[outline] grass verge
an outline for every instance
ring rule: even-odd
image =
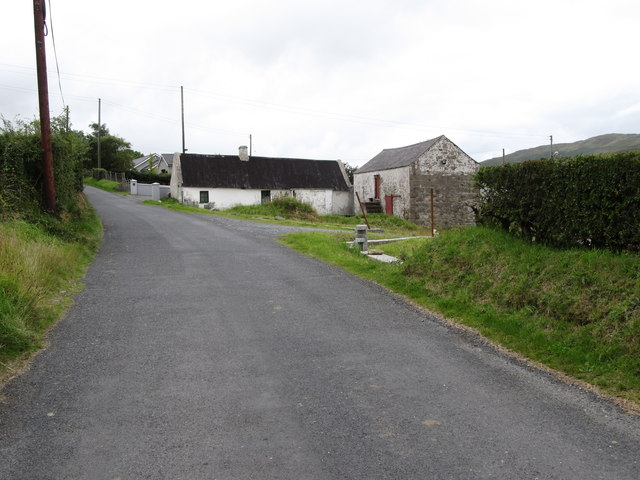
[[[83,184],[87,185],[107,191],[113,193],[125,194],[127,193],[120,190],[117,190],[117,187],[120,185],[119,182],[112,181],[105,179],[97,180],[91,177],[87,177],[83,179]]]
[[[438,238],[388,244],[381,247],[386,253],[403,258],[403,265],[390,265],[368,259],[344,245],[345,236],[323,233],[295,233],[281,238],[283,243],[297,250],[337,265],[352,273],[374,281],[410,299],[417,304],[476,330],[489,339],[516,353],[599,388],[615,397],[633,402],[626,405],[629,410],[637,409],[640,402],[640,256],[585,250],[556,250],[526,243],[501,232],[479,227],[445,232]]]
[[[0,223],[0,382],[12,376],[30,355],[42,347],[46,331],[63,313],[71,304],[73,295],[81,288],[80,281],[100,243],[102,228],[99,220],[84,198],[79,197],[82,213],[74,218],[56,219],[43,215],[37,222],[20,219],[6,220]]]

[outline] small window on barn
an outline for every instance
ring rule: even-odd
[[[200,199],[199,203],[209,203],[209,192],[207,191],[200,191]]]

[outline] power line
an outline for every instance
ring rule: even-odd
[[[455,131],[481,136],[507,138],[534,138],[549,137],[545,134],[524,134],[479,130],[439,125],[435,125],[413,122],[407,122],[377,118],[340,112],[334,112],[272,102],[194,89],[184,88],[185,92],[204,98],[252,107],[279,111],[292,114],[371,125],[382,127],[406,129],[420,131],[425,129]],[[154,89],[174,93],[177,87],[172,86],[94,76],[62,73],[61,76],[91,83],[113,84],[135,88]],[[32,70],[30,67],[8,64],[0,64],[2,66]],[[23,72],[13,72],[23,74]]]
[[[58,83],[63,105],[66,105],[63,94],[62,90],[59,66],[55,38],[53,22],[52,15],[51,0],[48,0],[49,8],[49,20],[51,32],[52,42],[54,51],[54,55],[56,66],[57,73]]]

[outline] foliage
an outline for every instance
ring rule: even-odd
[[[92,168],[91,171],[91,178],[98,181],[106,178],[107,170],[103,168]]]
[[[18,120],[12,123],[4,119],[0,131],[0,218],[13,218],[26,215],[37,215],[40,209],[43,188],[42,161],[40,141],[40,127],[38,121],[25,122]],[[82,190],[82,165],[87,153],[87,147],[82,132],[66,129],[66,118],[57,117],[52,120],[52,140],[53,164],[58,210],[61,215],[77,213],[76,195]]]
[[[353,166],[346,162],[342,162],[344,167],[351,184],[353,184],[354,180],[354,172],[356,171],[358,167]]]
[[[230,208],[228,212],[248,215],[279,216],[288,219],[298,219],[305,220],[316,219],[318,216],[317,212],[308,204],[302,202],[292,197],[279,197],[265,204],[253,205],[240,205]]]
[[[562,251],[528,243],[502,232],[482,227],[446,231],[436,238],[389,244],[381,247],[387,253],[404,258],[404,265],[391,265],[373,261],[344,246],[345,234],[297,233],[283,237],[283,242],[301,251],[341,266],[351,272],[373,280],[411,299],[417,303],[479,330],[485,336],[516,352],[573,376],[599,386],[613,394],[635,401],[640,401],[640,256],[633,254],[619,254],[603,251],[576,249]]]
[[[171,178],[171,173],[160,173],[160,174],[152,172],[141,172],[134,169],[130,169],[125,172],[127,179],[134,179],[142,183],[158,183],[162,185],[169,185]]]
[[[124,193],[118,189],[120,187],[120,183],[103,178],[97,181],[94,177],[88,177],[84,179],[84,183],[87,185],[107,191],[114,193]]]
[[[101,124],[99,129],[97,123],[90,124],[91,131],[86,137],[89,147],[89,155],[86,168],[98,167],[98,131],[100,138],[100,167],[112,172],[124,172],[132,168],[132,161],[137,158],[143,156],[143,154],[131,149],[131,144],[121,137],[111,134],[105,124]]]
[[[78,288],[77,280],[82,276],[99,243],[101,232],[100,222],[81,195],[79,199],[80,211],[75,217],[63,220],[45,216],[49,223],[43,222],[35,223],[22,220],[7,220],[0,223],[0,366],[26,352],[32,352],[40,347],[46,329],[71,302],[71,296]]]
[[[496,225],[530,240],[561,248],[578,246],[635,251],[640,250],[640,152],[577,157],[570,159],[550,159],[480,168],[476,177],[481,193],[481,203],[478,210],[478,221],[488,225]]]

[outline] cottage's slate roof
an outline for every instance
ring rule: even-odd
[[[347,182],[337,161],[278,158],[251,156],[249,161],[241,161],[237,155],[217,155],[181,154],[180,159],[183,187],[252,189],[326,189],[341,191],[348,191],[350,186]]]
[[[385,149],[356,171],[355,174],[403,167],[408,166],[414,162],[440,140],[445,136],[441,136],[419,143],[413,145],[402,147],[389,149]]]

